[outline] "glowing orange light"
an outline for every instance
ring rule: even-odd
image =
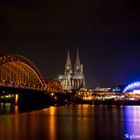
[[[16,94],[15,97],[15,103],[17,106],[18,102],[18,94]]]

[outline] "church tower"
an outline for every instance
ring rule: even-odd
[[[72,81],[73,75],[72,77],[73,72],[72,67],[70,56],[69,50],[68,49],[67,55],[65,67],[64,75],[59,75],[59,78],[58,78],[61,84],[64,89],[64,90],[71,91],[72,89]]]
[[[68,50],[66,63],[65,66],[65,75],[71,75],[72,73],[72,66],[70,56],[69,50]]]
[[[76,90],[82,88],[86,87],[85,86],[85,80],[83,70],[83,66],[80,62],[79,51],[77,48],[76,60],[74,66],[74,77],[73,75],[74,83],[74,89]]]
[[[81,73],[81,65],[79,55],[79,50],[77,48],[76,62],[75,60],[74,69],[74,74],[76,74],[76,75]]]

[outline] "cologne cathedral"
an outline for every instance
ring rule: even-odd
[[[75,90],[79,90],[80,88],[84,88],[85,86],[85,79],[83,71],[83,66],[80,62],[79,52],[77,48],[77,53],[75,63],[73,68],[72,66],[70,56],[69,50],[67,54],[67,59],[66,61],[64,75],[59,75],[58,80],[59,80],[61,84],[64,89],[65,90],[70,91]]]

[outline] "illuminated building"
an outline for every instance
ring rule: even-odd
[[[67,58],[65,66],[65,70],[64,75],[59,75],[59,77],[58,78],[61,84],[64,89],[65,90],[70,91],[75,90],[79,90],[80,88],[84,88],[85,86],[85,79],[83,71],[83,65],[80,63],[79,52],[77,48],[76,62],[75,60],[74,69],[74,73],[73,70],[71,62],[70,55],[69,51],[68,50]]]
[[[132,83],[125,87],[123,91],[125,93],[126,97],[133,99],[139,98],[140,100],[140,81],[134,83]]]
[[[111,90],[111,88],[109,87],[96,87],[94,91],[99,91],[103,92],[103,91],[107,92]]]
[[[125,87],[123,91],[124,92],[134,92],[132,91],[136,92],[137,89],[139,92],[140,88],[140,81],[137,82],[133,83],[132,83]]]

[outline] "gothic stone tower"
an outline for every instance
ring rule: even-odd
[[[72,74],[73,74],[71,62],[69,50],[68,50],[66,63],[65,66],[65,80],[64,89],[69,90],[73,89],[72,88]]]
[[[64,90],[71,91],[72,89],[72,74],[73,74],[71,61],[70,56],[69,50],[68,50],[66,62],[65,66],[65,70],[64,75],[59,75],[59,77],[58,78],[61,84],[64,89]]]
[[[76,62],[75,60],[74,69],[74,73],[73,78],[74,84],[73,88],[76,90],[81,89],[79,88],[84,88],[85,86],[85,79],[83,71],[83,66],[80,62],[79,51],[77,48]]]

